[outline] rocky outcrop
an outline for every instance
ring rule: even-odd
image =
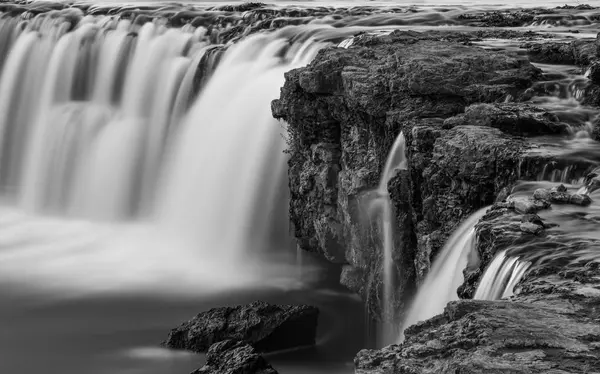
[[[377,37],[366,35],[357,38],[350,49],[332,48],[321,51],[309,66],[289,72],[279,100],[272,103],[273,115],[289,123],[289,172],[291,196],[290,215],[300,248],[321,254],[331,261],[345,264],[341,281],[364,297],[371,313],[378,316],[382,302],[381,283],[381,235],[376,213],[371,208],[385,159],[395,137],[402,131],[405,136],[409,169],[398,173],[387,185],[395,212],[396,235],[394,239],[395,295],[409,295],[428,270],[431,262],[453,229],[475,210],[493,203],[498,195],[519,178],[536,178],[541,171],[552,173],[570,167],[569,174],[582,176],[595,162],[581,158],[565,161],[564,149],[547,149],[529,141],[523,136],[565,133],[569,127],[554,115],[523,102],[532,97],[532,84],[545,78],[541,72],[520,56],[465,45],[462,34],[395,32],[389,35]],[[390,301],[401,311],[402,297]]]
[[[163,344],[167,347],[177,349],[184,349],[196,352],[206,352],[209,347],[215,343],[227,340],[240,341],[250,345],[259,352],[267,352],[311,345],[315,344],[315,338],[319,312],[317,308],[310,306],[274,305],[258,301],[244,306],[215,308],[199,314],[171,331],[167,339]]]
[[[190,374],[277,374],[277,371],[250,345],[243,342],[231,340],[225,340],[214,344],[208,349],[206,364],[201,368]]]
[[[552,134],[567,134],[569,130],[568,124],[561,122],[557,116],[535,106],[519,103],[496,103],[492,104],[475,104],[465,108],[465,113],[448,119],[444,123],[445,127],[451,127],[455,124],[482,126],[487,126],[497,128],[506,134],[529,136]]]

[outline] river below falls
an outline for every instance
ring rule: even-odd
[[[0,373],[103,374],[184,374],[203,366],[205,356],[160,348],[159,343],[165,339],[170,329],[201,311],[214,307],[247,303],[258,299],[274,303],[307,303],[320,307],[320,316],[316,347],[272,354],[267,356],[271,363],[283,374],[332,374],[353,372],[352,360],[356,352],[367,345],[367,330],[363,306],[359,299],[336,285],[336,279],[325,273],[336,273],[323,265],[313,273],[313,280],[307,288],[295,290],[248,290],[194,298],[186,297],[142,297],[132,294],[92,296],[58,300],[19,295],[19,290],[3,286],[0,293]]]

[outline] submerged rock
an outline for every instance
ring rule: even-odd
[[[206,364],[201,368],[190,374],[279,374],[251,345],[243,342],[231,340],[225,340],[209,346]]]
[[[316,307],[308,306],[274,305],[258,301],[244,306],[215,308],[200,314],[171,331],[167,339],[163,344],[169,348],[184,349],[196,352],[205,352],[213,344],[225,340],[241,341],[252,346],[259,352],[267,352],[303,346],[314,345],[319,312]]]
[[[592,201],[590,197],[588,195],[580,194],[571,194],[569,198],[569,203],[577,205],[586,206],[590,205]]]

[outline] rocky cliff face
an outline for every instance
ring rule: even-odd
[[[560,149],[543,149],[527,138],[533,135],[556,134],[568,131],[569,126],[558,117],[541,109],[524,104],[534,93],[534,84],[548,79],[524,57],[470,46],[469,36],[458,33],[436,33],[394,32],[390,35],[377,37],[365,35],[356,39],[351,49],[331,48],[321,51],[309,66],[289,72],[279,100],[272,102],[273,115],[289,123],[289,172],[291,196],[290,214],[300,248],[319,253],[331,261],[343,264],[342,282],[363,296],[374,316],[381,312],[381,252],[380,233],[376,218],[369,208],[387,154],[395,138],[401,131],[405,134],[409,169],[398,173],[387,185],[395,211],[394,257],[396,294],[396,310],[402,310],[402,303],[428,271],[431,262],[453,229],[474,211],[491,203],[519,178],[534,178],[542,171],[563,170],[566,165]],[[568,170],[569,177],[584,175],[594,161],[577,159]]]

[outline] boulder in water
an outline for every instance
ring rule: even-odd
[[[170,348],[179,349],[184,349],[196,352],[205,352],[212,344],[225,340],[232,340],[241,341],[252,345],[258,352],[267,352],[310,345],[314,345],[319,312],[316,307],[304,305],[295,306],[289,305],[273,305],[261,301],[257,301],[243,306],[215,308],[200,314],[171,331],[164,345]]]
[[[590,205],[592,201],[590,197],[588,195],[582,194],[572,194],[574,195],[570,195],[569,202],[569,203],[577,205],[586,206]]]
[[[542,232],[543,230],[543,226],[537,224],[532,222],[522,222],[520,226],[520,230],[524,232],[529,233],[536,235]]]
[[[277,372],[252,346],[244,342],[232,340],[225,340],[214,344],[208,349],[206,365],[201,368],[190,374],[277,374]]]
[[[538,209],[535,203],[531,200],[523,198],[512,199],[512,205],[517,212],[520,213],[525,214],[529,214],[537,212]]]

